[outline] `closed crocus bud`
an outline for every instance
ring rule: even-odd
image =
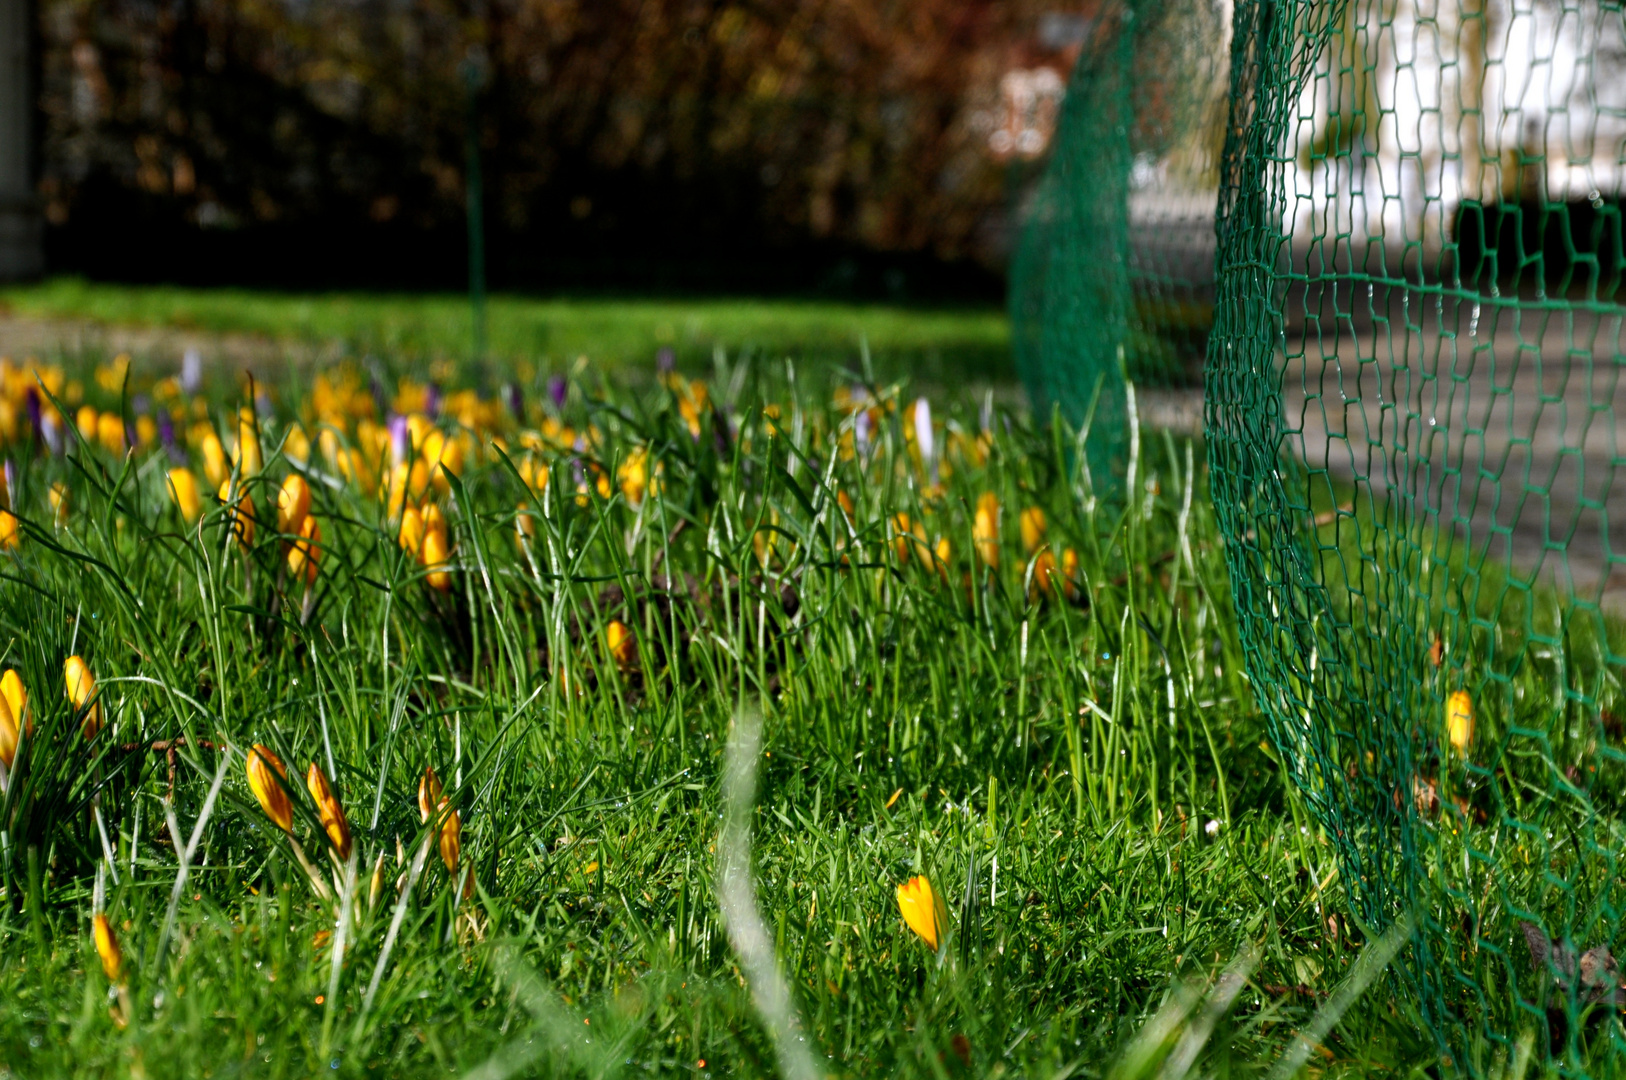
[[[311,491],[304,477],[297,473],[292,473],[284,481],[278,494],[278,531],[286,535],[297,535],[311,508]]]
[[[8,669],[0,678],[0,694],[5,700],[15,721],[22,726],[31,736],[34,728],[27,692],[19,674],[15,669]]]
[[[289,546],[286,562],[293,580],[311,584],[316,580],[320,552],[321,531],[316,518],[308,514],[300,523],[296,539]]]
[[[237,461],[240,475],[248,477],[258,475],[263,464],[257,424],[254,411],[246,406],[239,410],[238,430]]]
[[[202,510],[202,498],[196,477],[189,468],[179,467],[168,470],[168,485],[171,497],[182,517],[189,524],[195,523],[200,518]]]
[[[3,696],[0,694],[0,762],[9,770],[13,765],[20,736],[19,726]]]
[[[463,443],[459,440],[445,437],[436,429],[426,441],[424,456],[430,467],[430,477],[435,487],[444,494],[449,490],[448,475],[459,475],[462,470],[464,455]]]
[[[203,461],[204,475],[211,487],[219,487],[226,482],[230,474],[230,465],[221,442],[217,435],[210,431],[201,439],[200,450]]]
[[[439,532],[445,537],[447,528],[446,520],[440,508],[437,504],[431,502],[423,504],[420,510],[426,536],[432,532]]]
[[[441,799],[438,805],[438,811],[440,815],[439,850],[444,863],[449,872],[455,873],[460,859],[460,841],[461,825],[460,816],[456,810],[451,808],[447,800]]]
[[[96,426],[97,440],[108,453],[117,456],[122,456],[127,448],[125,425],[121,417],[114,412],[104,412],[97,417]]]
[[[400,515],[405,505],[420,500],[429,485],[428,467],[422,459],[415,459],[410,465],[405,461],[394,466],[390,474],[386,496],[388,518],[394,519]]]
[[[947,537],[940,537],[933,553],[937,572],[944,583],[948,583],[948,568],[951,561],[952,551],[951,543]]]
[[[519,463],[518,470],[521,477],[529,487],[539,495],[545,492],[550,476],[549,466],[543,461],[534,459],[528,455]]]
[[[99,413],[93,406],[86,404],[79,408],[76,415],[76,426],[82,439],[87,442],[93,442],[97,441]]]
[[[49,491],[49,500],[53,513],[53,519],[56,526],[60,528],[66,526],[69,518],[71,498],[69,490],[63,482],[59,481],[53,483]]]
[[[1471,696],[1465,690],[1458,690],[1448,696],[1446,708],[1446,720],[1448,740],[1455,751],[1461,756],[1466,757],[1473,741],[1475,722]]]
[[[434,528],[426,528],[422,543],[421,554],[422,563],[428,570],[427,581],[430,586],[438,591],[448,591],[451,587],[451,575],[448,569],[448,546],[444,526]]]
[[[934,484],[937,478],[935,443],[931,411],[928,399],[923,396],[916,400],[913,411],[913,424],[915,439],[923,462]]]
[[[1076,601],[1080,594],[1078,582],[1079,558],[1077,553],[1074,549],[1068,548],[1063,551],[1061,563],[1061,572],[1065,597],[1070,602]]]
[[[1041,594],[1048,597],[1054,595],[1057,575],[1056,562],[1053,554],[1049,548],[1040,550],[1034,561],[1030,591],[1030,598],[1035,598]]]
[[[292,824],[292,807],[285,786],[286,768],[278,756],[262,744],[255,744],[247,756],[247,778],[250,787],[265,814],[284,832],[290,832]]]
[[[629,627],[619,620],[612,620],[607,627],[605,633],[606,646],[618,668],[625,672],[633,670],[637,663],[637,648],[633,633]]]
[[[93,941],[107,979],[111,982],[117,982],[122,969],[122,953],[111,924],[105,913],[97,912],[93,918]]]
[[[90,703],[96,692],[96,683],[88,665],[79,655],[69,656],[64,665],[64,677],[68,698],[75,711],[84,710],[81,722],[82,734],[87,738],[95,737],[101,727],[101,702]]]
[[[999,504],[996,496],[990,492],[985,492],[979,498],[974,516],[973,529],[973,540],[977,555],[989,569],[997,569],[999,562]]]
[[[893,521],[895,555],[899,564],[904,566],[908,565],[911,545],[909,538],[911,530],[911,520],[907,514],[901,512],[896,514]]]
[[[296,461],[303,465],[308,463],[310,457],[311,447],[309,438],[302,427],[296,424],[289,429],[283,443],[283,453],[289,460]]]
[[[341,805],[333,793],[325,775],[316,763],[312,762],[307,769],[306,784],[317,810],[320,821],[332,845],[340,860],[347,860],[351,854],[352,843],[349,825]]]
[[[238,492],[233,499],[232,480],[228,477],[219,487],[219,499],[230,508],[229,520],[232,532],[243,549],[247,550],[253,543],[255,533],[251,502],[248,498],[246,492]]]
[[[401,548],[411,553],[415,560],[420,560],[425,531],[422,516],[417,508],[408,506],[402,510],[398,539]]]
[[[20,546],[21,535],[17,518],[9,510],[0,510],[0,548],[15,550]]]
[[[1047,528],[1046,515],[1042,509],[1036,506],[1023,509],[1019,519],[1020,534],[1025,553],[1031,556],[1044,541]]]
[[[942,930],[946,927],[946,910],[940,897],[936,895],[930,882],[925,876],[917,876],[896,888],[896,898],[901,913],[907,925],[931,947],[936,950],[940,943]]]
[[[421,778],[418,793],[418,803],[422,822],[427,823],[441,802],[442,794],[442,786],[432,766],[427,766]]]

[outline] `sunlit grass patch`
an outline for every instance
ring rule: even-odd
[[[813,380],[734,356],[711,368],[627,384],[576,368],[511,378],[504,395],[354,365],[271,386],[189,387],[161,372],[3,371],[12,412],[6,492],[18,526],[0,584],[4,657],[28,696],[3,803],[0,1047],[34,1074],[422,1074],[472,1070],[772,1074],[783,1060],[717,892],[724,755],[740,715],[761,715],[747,864],[762,932],[816,1066],[844,1075],[1100,1074],[1178,975],[1216,975],[1247,941],[1260,950],[1248,984],[1199,1049],[1214,1062],[1266,1062],[1319,1006],[1364,944],[1336,906],[1332,853],[1276,774],[1243,672],[1199,445],[1148,433],[1130,490],[1105,498],[1076,465],[1074,434],[961,396],[924,403],[904,384]],[[1338,1061],[1420,1061],[1403,1002],[1363,999],[1361,1027],[1325,1051]],[[930,880],[930,938],[900,904],[900,884]],[[95,943],[98,914],[121,950],[115,972]]]

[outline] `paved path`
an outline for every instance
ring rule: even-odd
[[[268,372],[287,363],[322,359],[332,352],[296,341],[281,341],[255,335],[236,333],[225,334],[179,328],[110,325],[78,320],[45,319],[0,313],[0,356],[19,361],[31,356],[43,359],[108,357],[128,351],[139,363],[178,367],[182,356],[188,348],[196,348],[207,363],[218,363]]]
[[[1621,315],[1504,308],[1466,303],[1436,307],[1414,306],[1410,330],[1397,310],[1362,327],[1310,323],[1289,340],[1283,404],[1290,445],[1306,462],[1341,482],[1368,476],[1375,497],[1394,490],[1413,497],[1417,514],[1442,525],[1475,551],[1614,611],[1626,613],[1626,354]]]

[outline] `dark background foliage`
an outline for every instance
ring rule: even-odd
[[[998,295],[1011,180],[987,145],[1000,111],[1000,77],[1013,67],[1047,63],[1064,70],[1069,58],[1041,33],[1045,13],[1031,0],[793,0],[741,4],[700,0],[503,0],[474,6],[431,0],[41,0],[42,177],[52,269],[125,279],[263,285],[457,287],[462,284],[470,65],[482,84],[474,121],[482,151],[491,284],[511,288],[812,292],[908,299]]]

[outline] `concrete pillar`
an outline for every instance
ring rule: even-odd
[[[34,161],[34,67],[32,53],[36,38],[31,0],[0,0],[0,281],[37,277],[44,269],[43,226],[35,188]]]

